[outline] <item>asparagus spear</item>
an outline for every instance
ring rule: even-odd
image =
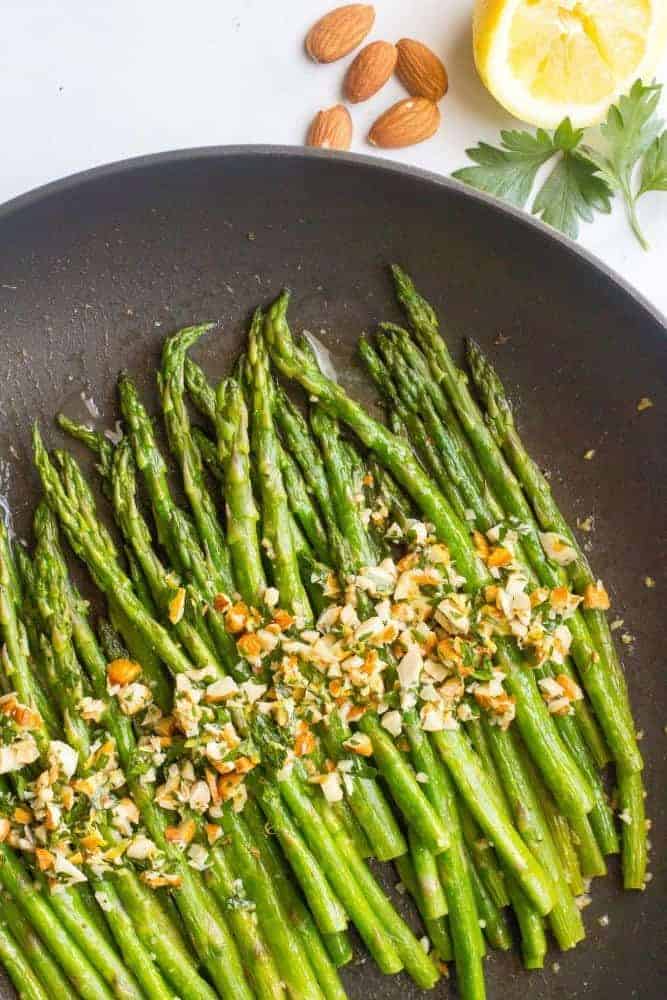
[[[415,460],[408,445],[374,420],[337,385],[321,374],[295,346],[286,321],[287,293],[283,293],[270,308],[265,325],[265,333],[274,361],[283,373],[296,379],[330,412],[347,422],[366,445],[372,449],[411,495],[426,517],[435,527],[437,535],[447,542],[455,564],[473,591],[489,579],[485,568],[476,555],[464,527]],[[507,684],[517,699],[519,723],[531,737],[531,751],[539,756],[539,762],[565,811],[580,815],[589,812],[593,804],[588,785],[560,741],[553,722],[539,694],[534,677],[523,669],[521,661],[512,646],[499,637],[498,648],[508,675]]]
[[[12,933],[4,916],[0,914],[0,962],[4,967],[22,1000],[49,1000],[50,995],[32,968],[19,936],[18,940]]]
[[[197,973],[179,933],[157,903],[150,890],[141,884],[132,871],[126,869],[114,883],[108,878],[96,879],[96,899],[104,901],[104,912],[129,966],[134,969],[147,996],[173,996],[160,976],[156,977],[151,956],[177,990],[187,988],[191,994],[205,998],[208,994],[208,989]],[[66,677],[72,681],[72,690],[76,692],[84,687],[83,673],[73,645],[73,602],[81,603],[68,580],[67,568],[60,550],[54,516],[44,505],[40,505],[35,516],[36,554],[36,574],[47,594],[49,614],[44,621],[54,634],[56,621],[61,651],[57,662],[66,664],[67,674],[58,673],[54,679],[64,689]],[[88,758],[91,740],[87,731],[81,742],[70,743],[79,753],[81,761]],[[69,703],[72,711],[76,710],[76,704]],[[181,968],[175,967],[176,960]]]
[[[581,675],[597,712],[619,768],[619,787],[623,788],[622,803],[631,821],[623,825],[624,884],[626,888],[643,888],[646,865],[646,844],[642,780],[634,774],[641,769],[642,762],[634,737],[634,729],[625,680],[604,611],[591,608],[582,612],[599,657],[591,657],[589,669]],[[542,530],[556,532],[572,546],[577,558],[566,568],[576,588],[581,594],[589,586],[596,586],[593,573],[575,537],[553,498],[549,484],[538,466],[526,451],[516,429],[510,405],[499,377],[476,343],[470,341],[468,345],[468,359],[475,384],[485,405],[490,429],[526,492]]]
[[[230,555],[214,504],[204,481],[202,458],[191,432],[190,421],[184,397],[184,368],[186,352],[203,334],[212,328],[215,324],[204,324],[199,326],[185,328],[167,339],[163,348],[161,372],[158,381],[170,448],[180,464],[184,487],[192,510],[199,535],[217,572],[219,585],[226,593],[230,593],[233,586]]]
[[[360,728],[371,738],[375,762],[401,812],[429,850],[438,853],[448,845],[447,831],[418,784],[409,765],[400,754],[386,731],[382,729],[375,714],[368,711],[360,721]],[[311,423],[320,443],[329,487],[338,527],[348,544],[352,571],[357,572],[365,565],[371,565],[375,562],[366,533],[353,498],[352,484],[339,437],[337,422],[316,406],[311,414]]]
[[[326,411],[349,424],[364,444],[377,455],[412,497],[428,520],[433,523],[439,536],[447,540],[454,560],[460,572],[479,587],[486,581],[486,573],[477,556],[472,550],[465,532],[445,499],[434,486],[415,459],[408,445],[374,420],[335,383],[328,379],[295,347],[285,317],[290,294],[286,291],[270,306],[264,329],[267,342],[273,361],[282,373],[297,380],[311,395],[315,396]]]
[[[263,318],[259,309],[254,315],[249,335],[247,355],[247,375],[252,403],[252,448],[257,466],[262,498],[262,529],[268,552],[273,578],[282,600],[298,621],[307,624],[313,620],[309,601],[301,580],[290,528],[290,514],[280,466],[280,451],[274,427],[271,403],[271,386],[266,351],[261,334]]]
[[[91,919],[76,887],[70,887],[52,895],[52,906],[84,953],[91,955],[96,968],[116,995],[139,1000],[142,995],[138,982],[125,966],[95,921]],[[11,649],[13,674],[11,679],[23,703],[36,708],[35,685],[27,660],[25,647],[16,640],[18,621],[15,611],[15,603],[8,589],[11,585],[12,575],[7,570],[12,558],[4,524],[0,529],[0,605],[4,611],[0,621],[7,648]],[[49,734],[43,725],[37,731],[37,741],[44,767],[48,767]],[[73,691],[66,691],[65,697],[78,699],[81,689],[76,683]],[[88,752],[87,732],[78,748],[80,753]],[[75,715],[75,701],[70,701],[69,711]]]
[[[618,852],[618,843],[612,813],[608,805],[604,788],[578,725],[579,719],[586,724],[586,718],[582,703],[575,702],[579,712],[576,720],[569,715],[555,717],[555,723],[573,758],[587,779],[595,799],[595,804],[590,816],[590,821],[603,854]],[[466,502],[471,503],[477,529],[483,531],[503,517],[504,513],[488,489],[482,494],[470,480],[466,492]],[[400,361],[390,345],[385,345],[385,353],[392,363],[392,373],[396,373],[400,387],[398,391],[405,396],[413,393],[418,381],[413,376],[408,389],[407,373],[401,377]],[[463,456],[455,440],[455,435],[451,434],[450,452],[453,458],[453,475],[461,478],[465,476]],[[520,543],[517,547],[517,560],[527,574],[532,586],[537,586],[537,580],[530,566],[525,562]],[[390,373],[386,372],[382,381],[383,391],[393,400],[397,392]],[[604,874],[604,868],[594,850],[590,854],[589,874]],[[566,661],[562,668],[569,675],[573,674]],[[587,834],[586,822],[579,820],[582,825],[582,833]],[[417,398],[413,398],[412,405],[418,407]],[[439,418],[434,413],[433,419],[438,424]],[[452,467],[448,457],[447,472]],[[591,837],[583,837],[584,844]],[[550,669],[548,664],[542,669]]]
[[[429,434],[420,413],[420,407],[408,408],[394,391],[390,373],[383,361],[367,339],[362,338],[359,343],[359,352],[366,368],[381,392],[390,402],[395,414],[405,427],[407,435],[423,465],[429,471],[456,513],[463,520],[466,514],[466,503],[454,479],[444,467],[438,449],[443,450],[443,435],[439,439]]]
[[[450,836],[450,848],[437,858],[439,875],[446,895],[459,991],[465,1000],[483,1000],[485,993],[482,959],[484,952],[470,872],[464,849],[455,794],[447,772],[437,758],[427,734],[422,729],[416,713],[410,712],[405,715],[406,732],[415,766],[429,777],[424,789],[433,806],[446,821]]]
[[[519,519],[524,526],[522,541],[534,565],[550,571],[557,582],[559,574],[547,563],[535,526],[533,515],[518,482],[485,424],[467,387],[465,378],[457,369],[439,332],[437,319],[433,310],[417,292],[406,274],[394,265],[392,270],[398,297],[407,313],[416,336],[428,359],[436,380],[442,383],[453,404],[475,450],[483,471],[507,510]],[[616,759],[622,758],[628,770],[640,770],[643,764],[637,747],[624,693],[620,686],[619,673],[611,669],[604,644],[597,643],[597,657],[582,658],[579,664],[583,680]],[[585,637],[582,633],[576,637],[583,642]]]
[[[231,378],[219,383],[217,393],[215,418],[219,457],[223,464],[225,476],[225,497],[229,512],[228,519],[229,527],[228,540],[231,552],[237,586],[245,601],[260,600],[266,587],[266,582],[258,536],[259,515],[252,489],[249,462],[250,444],[248,434],[248,414],[241,387],[235,379]]]
[[[233,640],[224,627],[224,621],[215,609],[216,597],[221,593],[230,593],[231,577],[216,566],[210,554],[208,543],[202,548],[194,525],[175,504],[169,488],[166,465],[157,445],[150,419],[130,378],[124,373],[118,383],[122,411],[129,428],[135,457],[149,493],[159,539],[164,546],[172,566],[189,580],[210,608],[206,623],[215,643],[215,647],[222,660],[230,667],[235,664],[237,657]]]
[[[254,801],[249,800],[244,810],[244,818],[258,845],[264,865],[268,870],[279,893],[289,920],[295,927],[302,940],[310,961],[323,993],[328,1000],[343,1000],[345,993],[334,967],[348,963],[352,957],[351,946],[346,931],[339,931],[321,936],[309,910],[304,905],[285,868],[279,851],[268,834],[262,814]],[[328,956],[326,942],[335,942],[334,955]]]
[[[63,997],[72,992],[72,986],[36,931],[17,904],[8,895],[1,899],[0,911],[7,928],[19,946],[33,974],[37,976],[41,984],[45,988],[47,997]]]

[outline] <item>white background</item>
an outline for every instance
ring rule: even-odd
[[[353,56],[327,66],[310,64],[303,51],[303,39],[310,24],[336,2],[309,0],[4,0],[0,46],[0,105],[1,109],[0,202],[45,182],[102,163],[146,153],[199,145],[250,143],[301,144],[313,112],[338,101],[344,69]],[[517,125],[488,95],[477,78],[471,56],[470,27],[471,0],[376,0],[376,22],[370,38],[393,40],[406,36],[423,40],[441,55],[449,72],[450,90],[442,104],[443,126],[430,142],[390,154],[393,158],[446,174],[466,163],[464,149],[482,138],[495,143],[499,129]],[[619,203],[612,215],[582,228],[579,240],[643,292],[657,306],[667,313],[667,194],[648,194],[640,201],[640,217],[653,249],[645,254],[632,238]],[[353,151],[372,152],[364,137],[375,116],[404,93],[393,80],[376,97],[352,110],[355,128]],[[667,82],[667,64],[664,60],[658,78]]]

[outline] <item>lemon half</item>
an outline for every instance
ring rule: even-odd
[[[475,62],[483,82],[496,99],[515,116],[534,125],[553,128],[568,115],[575,126],[586,126],[601,120],[610,104],[639,78],[650,81],[667,41],[667,0],[476,0],[473,18],[473,39]]]

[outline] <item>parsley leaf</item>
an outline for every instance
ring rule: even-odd
[[[465,150],[467,154],[478,166],[459,169],[453,173],[454,177],[478,189],[505,199],[518,207],[523,207],[529,198],[537,172],[540,166],[552,157],[556,151],[552,138],[548,133],[540,129],[534,136],[527,132],[501,131],[501,149],[480,141],[477,147]]]
[[[569,119],[565,119],[552,135],[541,128],[533,135],[527,132],[513,131],[501,131],[501,149],[482,143],[466,152],[479,166],[462,168],[454,173],[454,177],[488,193],[504,198],[519,207],[524,207],[529,200],[539,168],[560,153],[560,157],[537,193],[532,210],[546,222],[573,238],[577,237],[579,220],[591,221],[595,211],[610,212],[610,192],[606,182],[596,175],[596,166],[575,152],[583,137],[583,130],[573,128]]]
[[[644,85],[641,80],[636,80],[628,94],[621,97],[616,105],[610,106],[606,120],[600,127],[600,133],[606,145],[603,151],[584,146],[583,152],[595,166],[598,172],[612,189],[619,191],[625,202],[631,227],[642,247],[648,250],[648,245],[640,227],[636,212],[636,200],[639,195],[632,192],[632,178],[634,167],[661,133],[663,122],[656,114],[662,87],[656,84]]]
[[[532,209],[533,214],[540,215],[543,221],[560,230],[575,240],[578,233],[578,219],[591,223],[594,217],[594,212],[609,213],[611,209],[611,192],[606,182],[596,174],[595,165],[585,158],[575,153],[568,153],[561,158],[537,194]]]
[[[663,131],[653,142],[646,153],[642,167],[640,188],[637,193],[637,197],[649,191],[667,191],[667,131]]]
[[[641,245],[648,248],[636,214],[636,200],[646,191],[667,191],[667,132],[662,132],[663,124],[657,113],[662,87],[654,83],[646,85],[637,79],[630,91],[609,108],[606,120],[597,131],[598,146],[583,145],[583,139],[593,135],[593,130],[574,129],[566,118],[553,133],[540,128],[534,133],[515,130],[502,132],[499,148],[483,142],[465,152],[476,165],[454,171],[454,177],[478,189],[507,200],[518,207],[528,207],[539,169],[552,161],[550,172],[533,197],[532,212],[546,222],[573,238],[577,238],[580,221],[591,222],[596,213],[610,213],[612,195],[618,191],[625,201],[631,227]],[[639,185],[632,181],[636,166],[643,157]]]

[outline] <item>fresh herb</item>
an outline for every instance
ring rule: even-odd
[[[502,131],[500,148],[481,142],[466,152],[477,166],[468,166],[454,172],[453,176],[478,189],[505,199],[520,207],[528,206],[540,166],[551,163],[551,169],[532,199],[531,211],[547,223],[576,239],[580,221],[592,222],[596,213],[609,213],[613,194],[620,193],[627,207],[631,227],[643,248],[648,247],[637,218],[636,203],[641,195],[650,190],[667,190],[667,133],[661,132],[663,124],[657,113],[662,86],[656,84],[646,85],[638,80],[627,95],[610,107],[605,123],[597,130],[573,129],[569,119],[565,119],[553,133],[539,128],[534,135],[525,131]],[[639,185],[632,184],[635,169],[643,156]],[[587,144],[582,140],[598,138],[598,148]]]

